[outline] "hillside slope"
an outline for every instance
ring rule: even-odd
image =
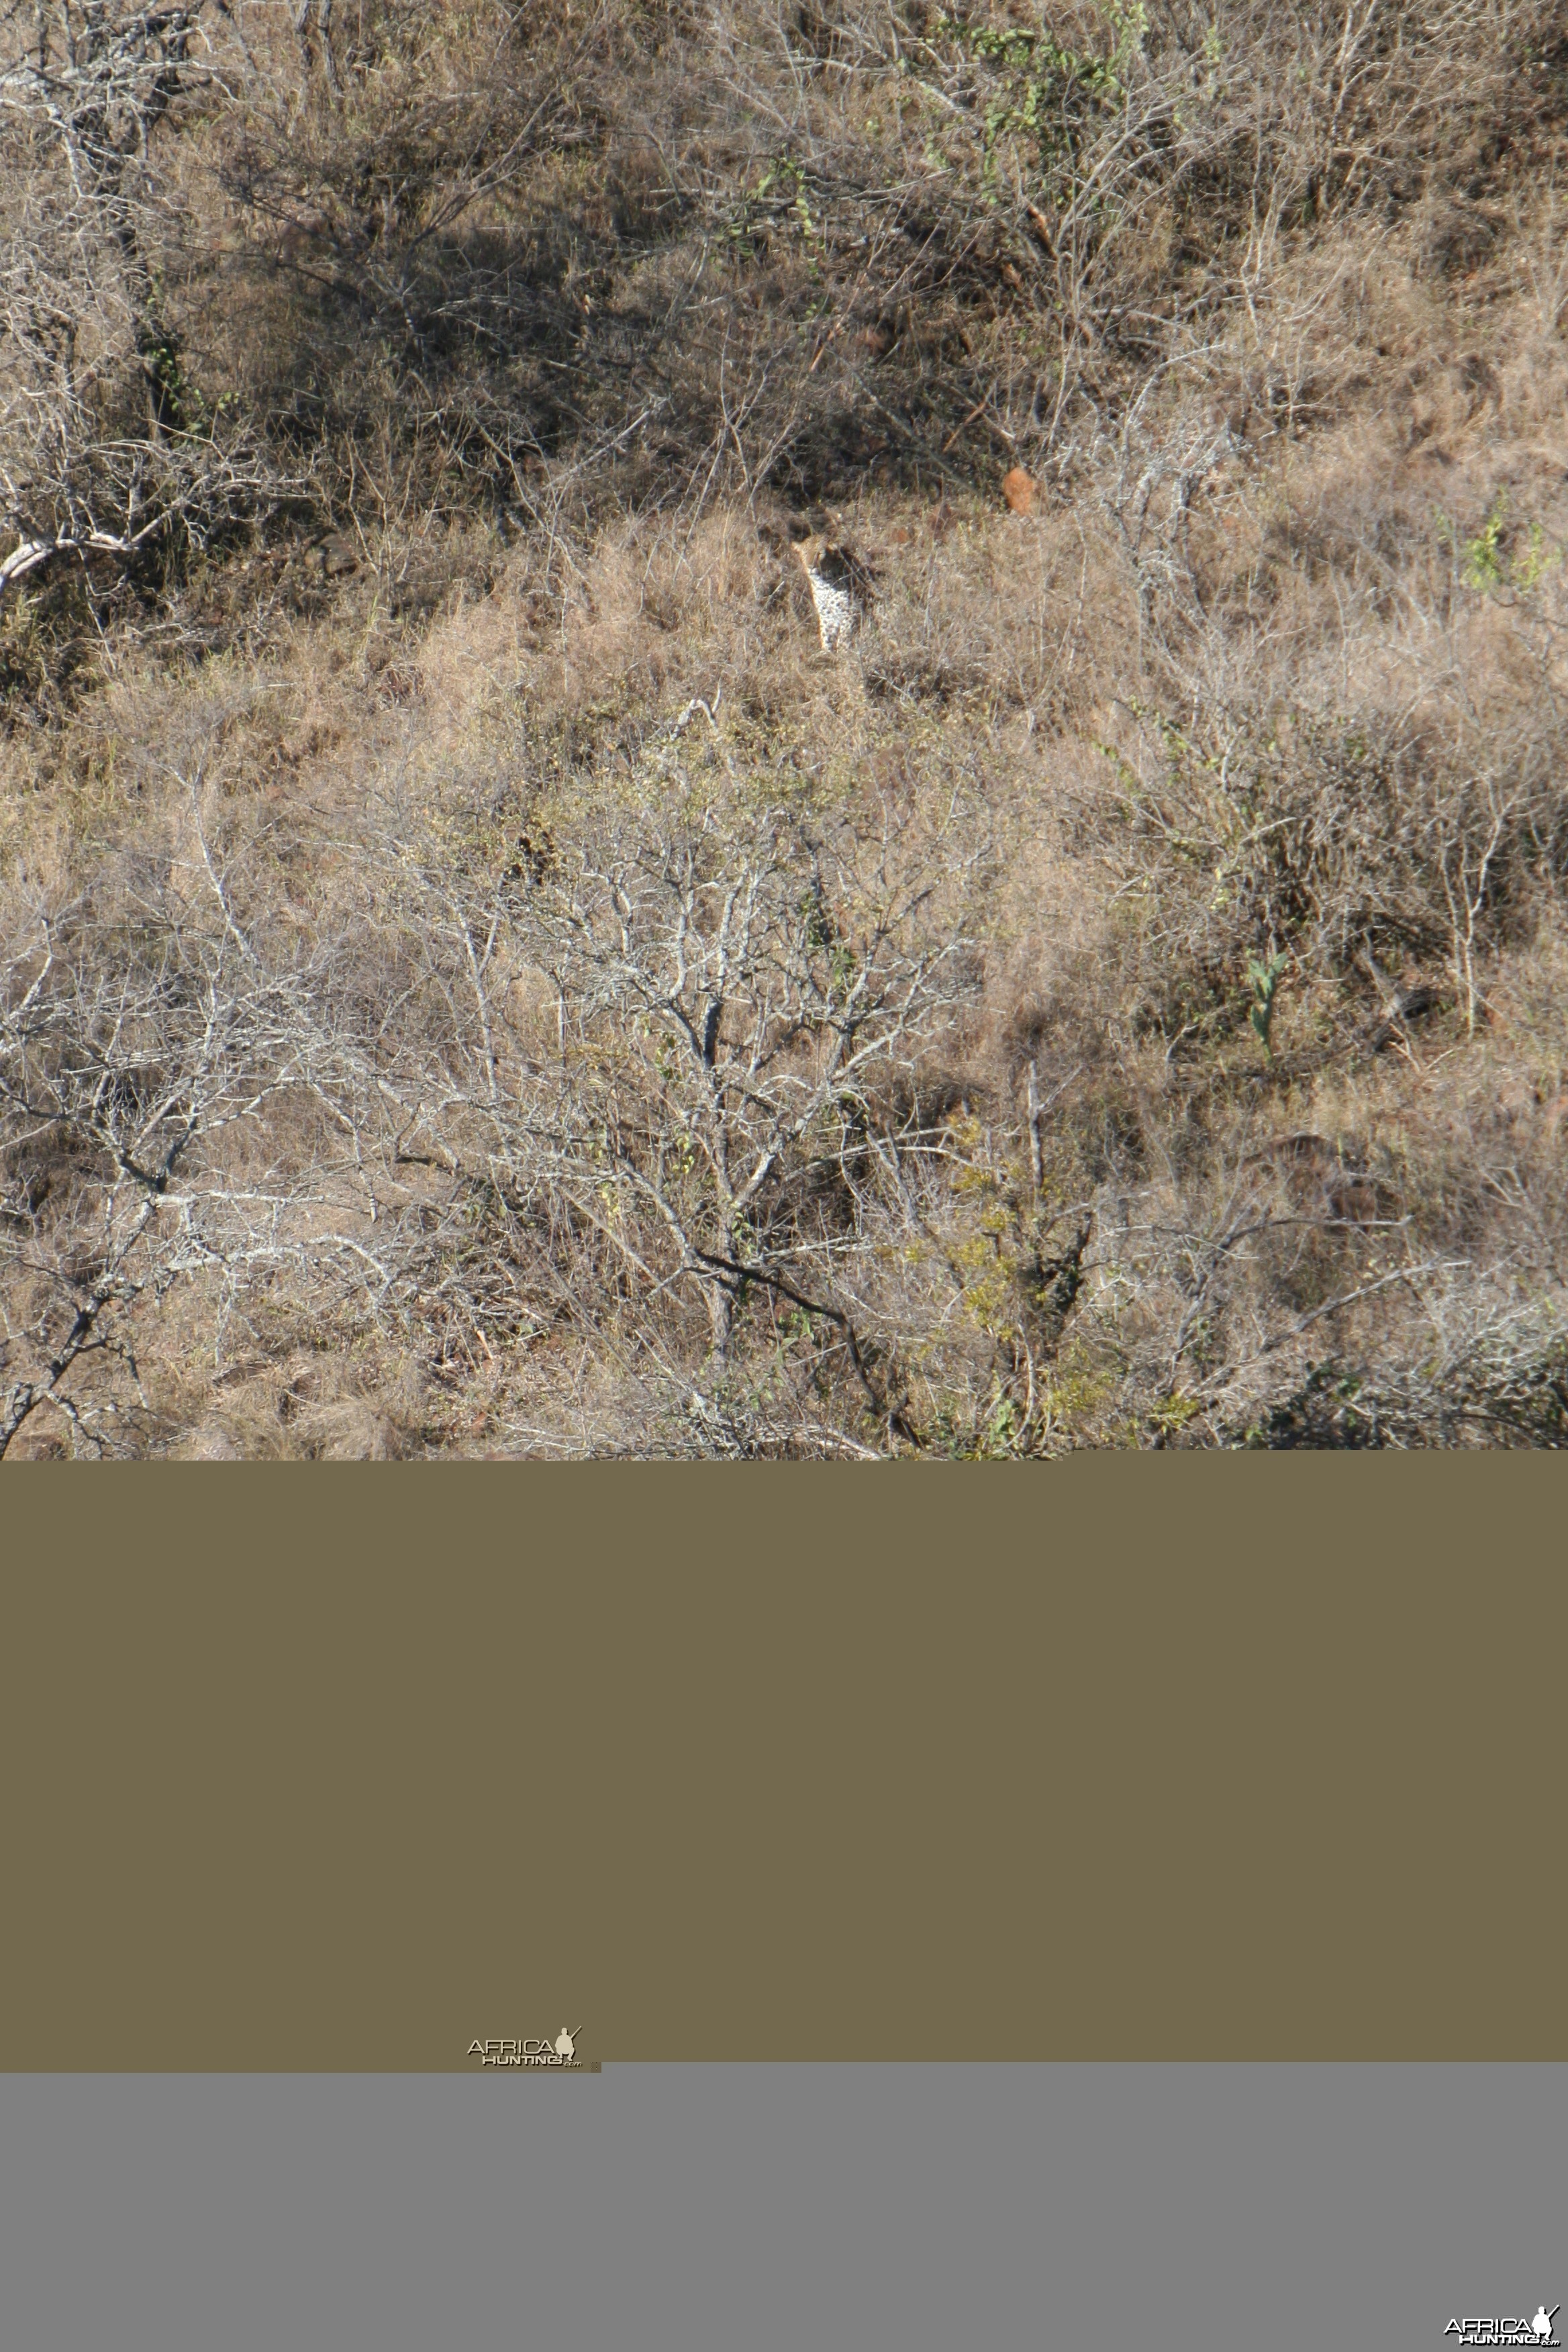
[[[0,1452],[213,1457],[551,1454],[1017,1455],[1093,1446],[1561,1445],[1568,1433],[1568,675],[1567,16],[1535,0],[1221,6],[728,0],[270,5],[32,0],[0,21]],[[870,601],[851,640],[825,654],[793,543],[812,530],[852,552]]]

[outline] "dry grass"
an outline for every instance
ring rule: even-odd
[[[1564,55],[1552,12],[1464,5],[1430,23],[1390,4],[1338,66],[1311,15],[1234,11],[1216,58],[1172,13],[1050,18],[1021,6],[945,30],[933,13],[844,2],[794,23],[743,7],[472,14],[445,47],[390,11],[362,58],[267,51],[233,121],[208,91],[163,133],[165,217],[223,227],[168,278],[192,377],[222,363],[279,486],[244,520],[115,577],[60,571],[0,604],[5,1384],[12,1451],[392,1459],[424,1454],[1045,1454],[1081,1445],[1562,1444],[1568,1426],[1568,942],[1564,756],[1568,215],[1556,187]],[[849,652],[825,657],[789,537],[810,519],[864,559],[875,598]]]

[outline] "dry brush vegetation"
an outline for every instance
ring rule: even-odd
[[[1568,1433],[1568,815],[1563,652],[1568,499],[1568,20],[1553,0],[926,4],[926,0],[25,0],[0,29],[0,1453],[206,1457],[556,1454],[1024,1456],[1088,1446],[1559,1446]],[[847,541],[875,592],[853,641],[824,656],[789,540],[812,526]]]

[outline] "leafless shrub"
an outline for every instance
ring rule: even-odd
[[[202,8],[79,7],[65,0],[26,14],[13,9],[0,31],[0,520],[17,542],[0,560],[0,598],[66,559],[146,569],[265,506],[282,486],[277,467],[248,421],[231,415],[231,402],[204,394],[182,363],[180,333],[169,311],[163,275],[181,226],[167,178],[156,165],[172,112],[223,89],[222,74],[206,53]]]
[[[53,907],[43,895],[13,902],[0,997],[0,1108],[6,1190],[5,1253],[13,1276],[6,1322],[7,1392],[0,1417],[0,1454],[40,1408],[63,1413],[84,1444],[111,1450],[121,1403],[82,1393],[79,1378],[96,1357],[114,1358],[136,1383],[132,1308],[197,1269],[238,1266],[286,1250],[296,1184],[231,1177],[220,1156],[236,1129],[260,1122],[279,1091],[309,1081],[300,1046],[300,987],[296,975],[263,975],[232,922],[211,925],[155,887],[132,888],[119,906],[88,900]]]
[[[985,848],[958,806],[934,818],[874,802],[815,809],[773,797],[722,757],[687,762],[678,729],[651,749],[631,790],[591,792],[530,820],[530,833],[501,858],[482,834],[455,856],[413,812],[381,803],[370,839],[376,930],[404,971],[396,1030],[364,1045],[361,1081],[395,1122],[395,1156],[439,1165],[510,1255],[536,1301],[594,1327],[616,1302],[633,1345],[676,1383],[689,1377],[684,1307],[702,1312],[701,1381],[726,1383],[741,1318],[814,1331],[884,1424],[893,1412],[857,1329],[852,1267],[872,1244],[872,1204],[922,1141],[896,1093],[976,989],[972,896]]]
[[[1401,992],[1380,975],[1412,964],[1447,965],[1471,1031],[1479,1011],[1478,962],[1534,913],[1536,887],[1560,880],[1568,844],[1548,738],[1525,760],[1466,772],[1448,745],[1365,725],[1285,712],[1218,720],[1203,751],[1171,721],[1148,727],[1139,761],[1112,753],[1110,859],[1121,899],[1153,940],[1173,993],[1147,1010],[1173,1055],[1188,1041],[1238,1030],[1249,1014],[1248,959],[1279,957],[1298,987],[1338,982],[1390,1015]]]

